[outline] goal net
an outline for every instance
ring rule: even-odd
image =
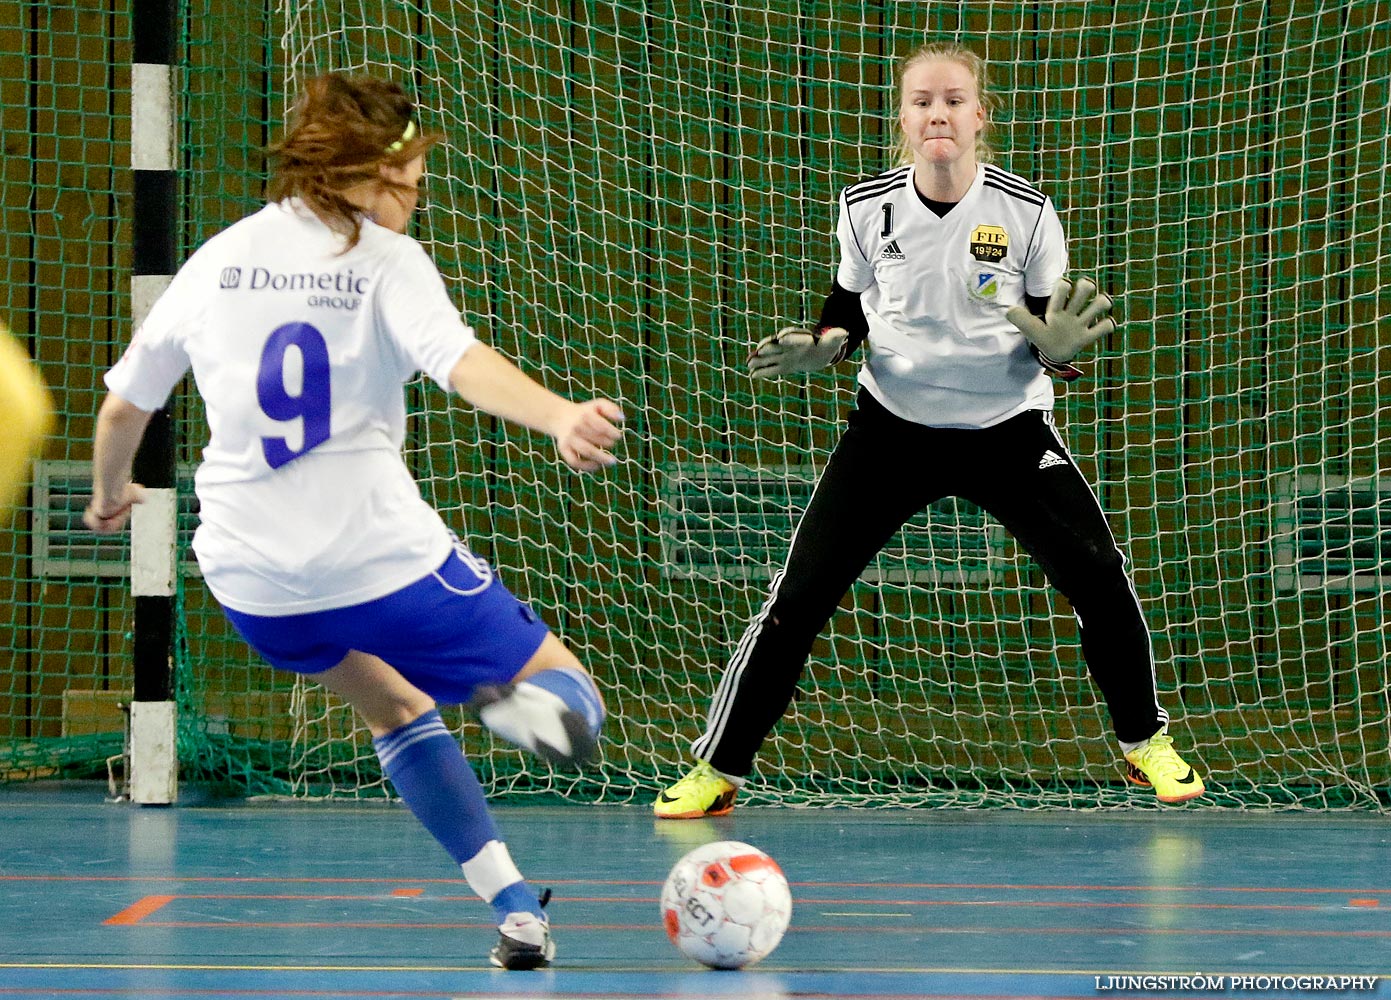
[[[1057,419],[1127,555],[1152,636],[1161,693],[1179,743],[1208,773],[1212,800],[1227,807],[1389,807],[1388,622],[1391,608],[1391,344],[1377,338],[1391,276],[1386,177],[1391,80],[1391,26],[1384,3],[1147,3],[980,4],[550,0],[285,4],[267,16],[264,36],[234,34],[218,0],[188,0],[187,191],[189,247],[256,206],[261,182],[254,150],[272,136],[298,83],[329,68],[387,74],[414,90],[425,126],[448,137],[431,155],[418,232],[483,337],[562,394],[619,399],[629,424],[618,467],[588,478],[565,471],[547,440],[478,415],[423,383],[412,386],[408,461],[429,501],[590,666],[610,703],[604,766],[584,777],[552,773],[451,716],[492,794],[640,803],[682,770],[727,656],[760,603],[855,393],[851,365],[803,379],[753,384],[743,366],[750,345],[785,322],[814,319],[833,272],[836,192],[894,164],[897,58],[926,40],[958,39],[986,57],[999,103],[991,135],[998,163],[1051,193],[1068,234],[1073,273],[1094,275],[1118,299],[1121,330],[1084,359],[1087,377],[1060,390]],[[1105,709],[1087,675],[1071,610],[999,526],[965,502],[943,501],[916,517],[870,566],[814,649],[798,699],[761,754],[745,800],[796,804],[1116,807],[1150,803],[1125,788]],[[191,569],[182,587],[181,744],[185,775],[212,777],[246,793],[349,797],[387,794],[366,730],[315,688],[277,678],[234,639]],[[196,402],[181,403],[187,462],[204,440]],[[103,686],[119,691],[122,667],[113,654]]]

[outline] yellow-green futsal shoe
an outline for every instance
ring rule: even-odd
[[[654,804],[654,814],[661,819],[692,819],[727,815],[732,811],[737,787],[717,772],[708,763],[701,761],[680,780],[659,794]]]
[[[1173,740],[1167,733],[1167,727],[1163,727],[1145,743],[1124,755],[1127,762],[1127,778],[1133,783],[1154,788],[1159,801],[1166,803],[1179,803],[1201,796],[1205,790],[1204,782],[1197,772],[1173,750]]]

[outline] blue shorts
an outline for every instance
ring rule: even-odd
[[[537,650],[550,631],[537,614],[502,585],[486,562],[459,545],[437,571],[389,595],[360,605],[280,617],[251,615],[224,608],[224,612],[242,637],[273,667],[311,675],[334,667],[352,650],[378,656],[441,705],[466,703],[477,685],[509,682]]]

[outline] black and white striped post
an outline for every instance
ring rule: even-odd
[[[131,582],[134,601],[134,693],[130,714],[130,755],[128,771],[131,801],[141,804],[171,804],[177,797],[177,712],[173,698],[174,606],[177,559],[176,537],[175,440],[171,401],[152,417],[134,464],[134,480],[147,486],[147,500],[133,509]],[[132,95],[133,238],[132,317],[136,329],[169,284],[176,267],[178,211],[175,166],[176,92],[174,70],[176,39],[176,0],[134,0],[132,13],[133,37]]]

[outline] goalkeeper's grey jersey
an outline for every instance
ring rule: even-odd
[[[859,295],[870,328],[859,382],[890,411],[904,419],[931,426],[977,428],[991,426],[1029,409],[1050,409],[1054,402],[1052,382],[1029,351],[1027,342],[1005,316],[1009,307],[1024,302],[1024,295],[1048,296],[1068,267],[1063,229],[1050,199],[1019,177],[990,165],[978,165],[976,178],[965,196],[942,218],[928,208],[915,191],[911,164],[850,185],[841,193],[838,232],[841,257],[836,280]]]

